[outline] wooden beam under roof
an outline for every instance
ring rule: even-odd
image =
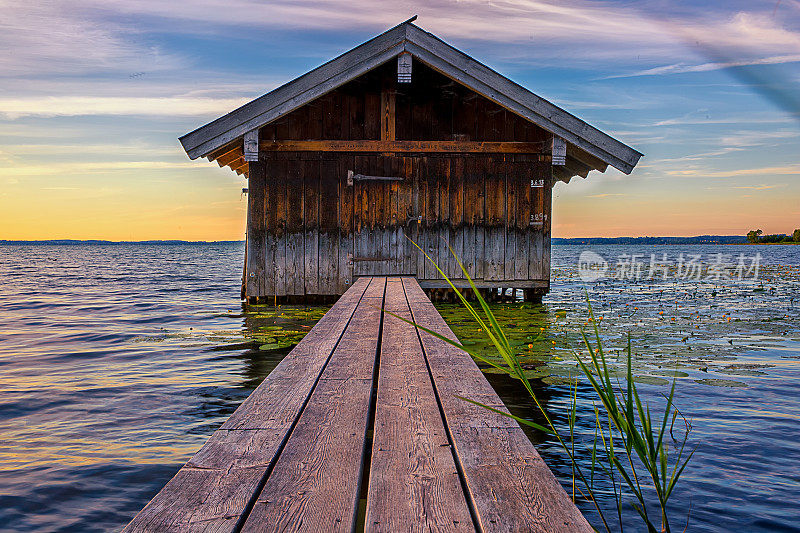
[[[567,159],[574,159],[601,172],[605,172],[605,171],[609,165],[601,159],[568,143],[567,146]]]
[[[234,151],[241,149],[241,146],[238,142],[234,141],[212,152],[205,156],[209,161],[214,161],[226,154],[228,154]]]
[[[570,171],[565,169],[564,167],[557,166],[553,168],[553,174],[554,178],[565,183],[569,183],[573,175]]]
[[[574,175],[578,175],[586,179],[590,171],[595,170],[594,168],[579,161],[575,159],[568,158],[564,166],[565,169]]]
[[[226,166],[233,162],[242,157],[242,153],[241,149],[237,148],[227,153],[220,156],[216,160],[220,167]]]
[[[544,142],[491,142],[469,141],[421,141],[399,140],[283,140],[281,141],[261,141],[260,150],[266,152],[300,152],[309,151],[332,152],[363,152],[408,153],[423,152],[438,153],[498,153],[521,154],[545,154]]]
[[[244,159],[243,157],[239,157],[239,158],[232,162],[228,165],[232,170],[238,170],[247,165],[247,163]]]

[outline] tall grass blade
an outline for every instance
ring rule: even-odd
[[[665,438],[668,420],[672,419],[671,434],[678,411],[674,404],[676,383],[674,378],[660,421],[654,421],[648,404],[644,403],[637,388],[632,367],[632,340],[628,335],[626,350],[625,387],[613,383],[611,370],[605,355],[599,324],[594,314],[587,290],[585,294],[593,334],[591,340],[584,329],[580,328],[580,339],[589,356],[585,360],[578,351],[571,349],[583,378],[594,396],[592,418],[594,433],[591,445],[581,445],[575,433],[579,418],[577,381],[571,386],[567,421],[568,441],[564,438],[548,412],[540,402],[506,334],[464,266],[453,250],[449,247],[478,303],[475,307],[421,247],[409,239],[437,269],[497,352],[501,362],[496,361],[432,330],[389,311],[384,311],[467,353],[478,361],[519,379],[545,421],[543,425],[464,397],[459,398],[489,411],[511,418],[524,425],[553,436],[569,460],[572,472],[572,500],[579,494],[592,503],[606,531],[612,531],[596,493],[596,473],[602,473],[612,485],[619,530],[623,530],[623,509],[626,497],[633,497],[631,504],[642,520],[642,526],[649,532],[669,533],[670,529],[667,510],[668,501],[680,477],[694,454],[694,450],[684,458],[684,451],[692,426],[688,423],[676,457],[671,461]],[[660,528],[654,525],[647,508],[658,508],[661,520]],[[584,471],[579,454],[583,448],[589,456],[588,476]],[[643,486],[639,478],[652,480],[653,486]],[[539,342],[544,334],[540,332],[533,341]]]

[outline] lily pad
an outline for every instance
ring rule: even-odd
[[[666,385],[670,383],[670,381],[666,379],[659,377],[644,375],[640,376],[634,376],[633,382],[654,385]]]
[[[657,376],[663,376],[672,377],[685,378],[689,376],[689,374],[685,372],[676,370],[650,370],[649,374]]]
[[[485,374],[506,374],[506,372],[501,369],[500,369],[493,367],[487,367],[485,368],[481,368],[481,371]]]
[[[259,346],[259,350],[267,351],[272,350],[278,349],[280,347],[279,344],[275,343],[268,343]]]
[[[560,376],[548,376],[541,379],[541,381],[549,385],[568,385],[572,386],[576,383],[576,379],[572,379]]]
[[[762,371],[750,369],[742,369],[732,368],[730,369],[719,369],[715,370],[715,372],[727,375],[750,376],[767,375],[767,373]]]
[[[701,384],[713,386],[724,387],[730,387],[734,388],[739,387],[747,387],[749,386],[745,383],[737,381],[724,379],[709,378],[707,379],[698,379],[694,381]]]

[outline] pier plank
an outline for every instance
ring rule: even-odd
[[[483,531],[522,531],[557,532],[594,531],[563,489],[516,422],[464,401],[457,396],[463,396],[506,411],[501,401],[469,356],[425,332],[420,332],[421,340],[458,459],[464,475],[470,499]],[[455,336],[415,281],[406,278],[404,282],[414,320],[452,340]]]
[[[271,464],[276,458],[281,445],[309,395],[313,386],[346,328],[369,284],[370,279],[364,278],[356,282],[293,350],[256,389],[201,449],[134,518],[125,528],[125,532],[180,531],[232,531]]]
[[[351,531],[355,523],[364,447],[369,416],[369,406],[380,325],[384,278],[373,278],[355,314],[325,369],[285,447],[241,531]]]
[[[366,531],[475,531],[460,483],[419,341],[414,327],[387,313],[384,318],[376,407],[374,437],[367,498]],[[401,278],[389,278],[386,291],[385,309],[407,318],[411,317]]]
[[[268,467],[286,431],[267,429],[254,431],[240,430],[219,430],[212,435],[204,446],[167,484],[159,493],[124,530],[137,532],[232,531]]]

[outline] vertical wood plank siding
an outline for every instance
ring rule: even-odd
[[[248,194],[247,225],[247,251],[245,275],[246,294],[266,294],[265,274],[269,266],[266,260],[267,236],[267,190],[265,166],[262,162],[252,162],[250,170],[249,186],[251,189]]]

